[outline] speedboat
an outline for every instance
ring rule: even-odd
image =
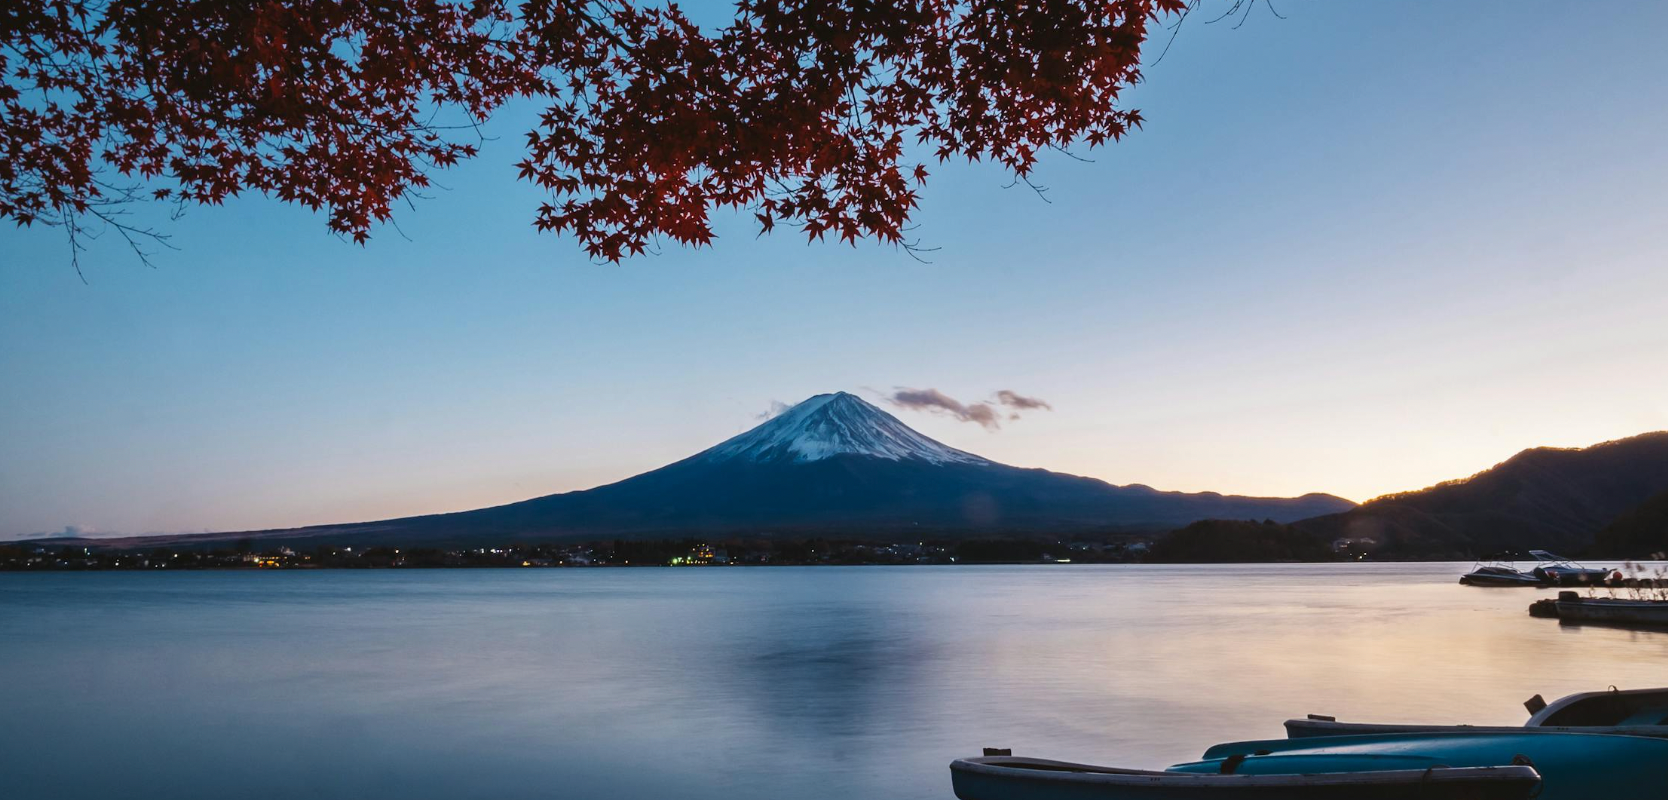
[[[1559,586],[1602,583],[1612,576],[1612,570],[1587,567],[1555,554],[1542,550],[1532,550],[1528,552],[1538,563],[1530,572],[1546,584]]]
[[[1526,733],[1520,730],[1505,733],[1463,732],[1397,733],[1236,742],[1211,746],[1199,760],[1175,765],[1163,771],[1143,771],[1007,756],[964,759],[951,763],[953,789],[960,800],[1240,800],[1244,798],[1305,800],[1417,798],[1539,798],[1543,800],[1584,800],[1595,796],[1638,797],[1657,796],[1668,781],[1668,739],[1633,736],[1562,733]]]
[[[1538,586],[1543,582],[1540,577],[1530,573],[1518,570],[1505,553],[1476,563],[1471,571],[1462,576],[1459,580],[1460,584],[1480,586]]]
[[[1339,722],[1332,716],[1313,715],[1284,722],[1288,737],[1294,739],[1371,734],[1392,734],[1461,732],[1466,733],[1595,733],[1668,738],[1668,688],[1611,690],[1573,694],[1546,704],[1538,695],[1525,704],[1533,713],[1523,726],[1483,726],[1428,724],[1387,724]]]

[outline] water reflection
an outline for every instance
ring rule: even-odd
[[[501,571],[0,575],[0,765],[9,797],[492,798],[668,795],[683,798],[947,798],[947,761],[988,745],[1071,759],[1154,767],[1194,757],[1216,740],[1280,735],[1280,720],[1313,711],[1358,720],[1518,724],[1521,699],[1606,687],[1668,684],[1668,634],[1573,626],[1527,616],[1525,607],[1546,590],[1461,588],[1453,581],[1466,564]]]

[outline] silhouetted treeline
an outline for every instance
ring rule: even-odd
[[[1153,543],[1146,560],[1150,562],[1207,563],[1326,561],[1336,559],[1328,541],[1315,534],[1269,520],[1260,522],[1243,520],[1203,520],[1166,534]]]
[[[1043,536],[965,540],[934,540],[887,542],[861,539],[736,537],[705,539],[692,538],[543,543],[519,543],[461,549],[323,545],[301,550],[274,543],[242,539],[224,549],[180,548],[121,550],[37,542],[0,545],[0,570],[310,569],[649,566],[932,564],[1042,562],[1115,563],[1137,559],[1144,546],[1127,536],[1113,541],[1065,541]]]
[[[1047,549],[1042,542],[1024,539],[983,539],[960,542],[956,546],[957,561],[973,563],[1029,562],[1041,560]]]

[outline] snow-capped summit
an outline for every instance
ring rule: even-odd
[[[746,432],[695,455],[610,484],[471,511],[361,523],[255,533],[289,540],[397,546],[500,543],[516,540],[690,536],[899,536],[893,541],[999,533],[1054,534],[1112,529],[1161,530],[1203,519],[1272,519],[1285,522],[1343,511],[1354,505],[1337,497],[1266,498],[1163,492],[1141,485],[1115,486],[1096,479],[1003,465],[934,441],[855,395],[840,392],[812,397]],[[228,541],[252,535],[245,532],[207,535]]]
[[[895,461],[923,461],[935,464],[992,464],[988,460],[940,443],[915,431],[890,414],[854,395],[844,392],[815,395],[749,431],[725,441],[696,456],[699,460],[712,461],[742,460],[758,462],[775,461],[810,462],[841,455],[860,455]]]

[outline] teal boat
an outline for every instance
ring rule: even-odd
[[[1573,694],[1547,704],[1537,695],[1525,704],[1533,713],[1523,726],[1481,726],[1444,724],[1339,722],[1332,716],[1310,714],[1306,719],[1289,719],[1284,723],[1289,739],[1393,733],[1429,733],[1452,732],[1475,733],[1589,733],[1668,737],[1668,688],[1618,690],[1613,687],[1609,690]]]
[[[1203,774],[1173,771],[1141,771],[1020,757],[982,757],[957,760],[950,765],[954,794],[962,800],[1410,800],[1524,800],[1535,797],[1542,780],[1534,768],[1526,765],[1458,768],[1434,765],[1413,769],[1393,769],[1315,774]]]
[[[1332,772],[1340,770],[1408,768],[1437,764],[1453,767],[1479,767],[1512,764],[1533,766],[1541,777],[1540,800],[1573,800],[1597,797],[1660,797],[1668,795],[1668,740],[1654,737],[1584,733],[1518,732],[1447,732],[1343,736],[1308,739],[1280,739],[1219,744],[1206,751],[1201,761],[1173,766],[1174,771],[1209,772],[1238,757],[1237,774],[1260,774],[1266,771]]]
[[[1596,797],[1660,797],[1668,787],[1668,739],[1598,734],[1438,732],[1236,742],[1213,746],[1197,761],[1174,765],[1161,773],[1003,756],[958,760],[951,765],[953,787],[960,800],[1236,800],[1243,798],[1306,800],[1417,798],[1433,800],[1536,798],[1543,800],[1579,800]]]

